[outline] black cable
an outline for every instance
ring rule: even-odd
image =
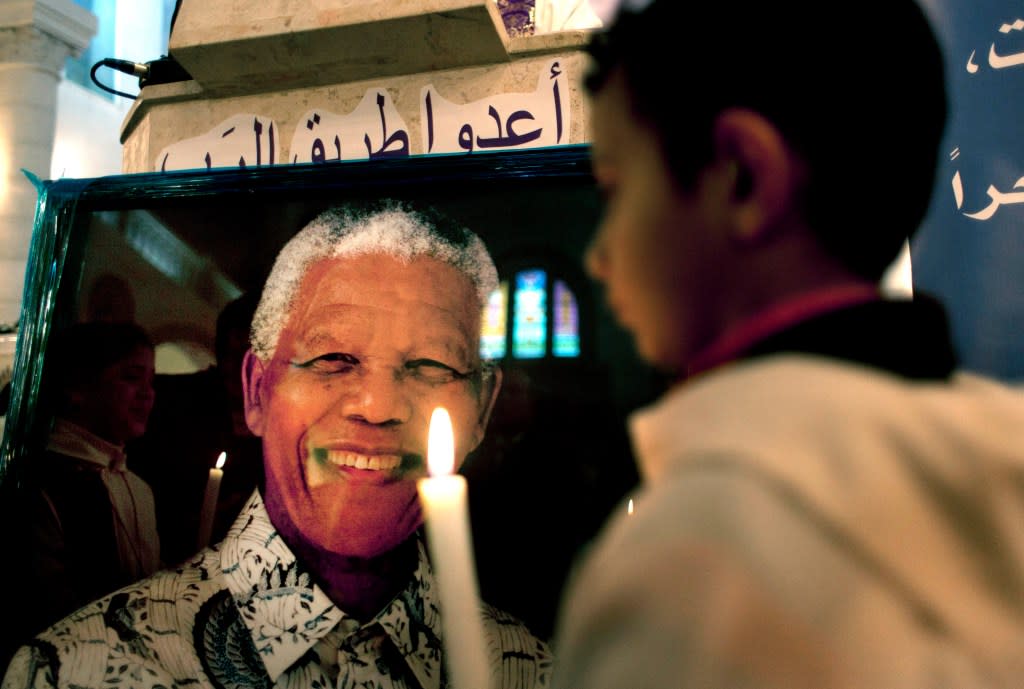
[[[104,58],[95,63],[90,70],[90,77],[94,84],[103,90],[112,94],[130,99],[135,100],[136,96],[131,94],[119,91],[111,88],[100,82],[96,77],[96,73],[100,67],[108,67],[124,73],[143,78],[149,74],[149,68],[147,65],[124,60],[109,58]]]
[[[175,6],[171,17],[170,24],[170,30],[172,33],[177,19],[182,2],[182,0],[176,0]]]

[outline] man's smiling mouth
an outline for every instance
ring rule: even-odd
[[[398,455],[369,456],[347,451],[329,450],[323,450],[324,458],[328,462],[336,466],[345,467],[352,467],[358,469],[376,471],[391,471],[399,466],[401,459]]]
[[[313,459],[339,467],[373,471],[380,471],[403,475],[420,470],[425,466],[421,456],[413,453],[401,455],[365,455],[360,453],[344,450],[333,450],[325,448],[312,448]]]

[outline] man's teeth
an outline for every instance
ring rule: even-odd
[[[327,460],[336,466],[349,467],[366,470],[385,471],[391,471],[398,467],[401,458],[395,455],[381,456],[368,456],[355,453],[340,451],[327,451]]]

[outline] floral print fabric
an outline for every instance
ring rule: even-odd
[[[305,571],[270,522],[258,492],[253,494],[225,539],[177,569],[163,571],[90,604],[48,629],[15,654],[1,689],[23,689],[49,687],[234,689],[243,687],[337,689],[445,689],[448,685],[444,669],[440,619],[433,576],[424,545],[420,540],[418,566],[407,588],[373,619],[363,625],[336,607]],[[550,649],[515,618],[485,604],[483,611],[495,689],[534,689],[548,686],[551,667]]]

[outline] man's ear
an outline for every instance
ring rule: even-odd
[[[247,349],[243,357],[242,374],[245,419],[248,426],[255,436],[262,436],[265,424],[265,411],[263,406],[262,397],[265,371],[263,362],[253,353],[251,349]]]
[[[481,443],[485,435],[487,426],[501,388],[503,373],[500,367],[495,367],[491,373],[483,382],[483,386],[480,397],[483,402],[473,437],[473,444],[469,451],[475,450]]]
[[[731,108],[719,113],[714,125],[714,137],[717,163],[730,188],[730,201],[733,212],[733,239],[742,242],[756,242],[766,237],[781,218],[792,210],[797,187],[801,182],[801,166],[778,129],[762,115],[751,110],[739,108]]]

